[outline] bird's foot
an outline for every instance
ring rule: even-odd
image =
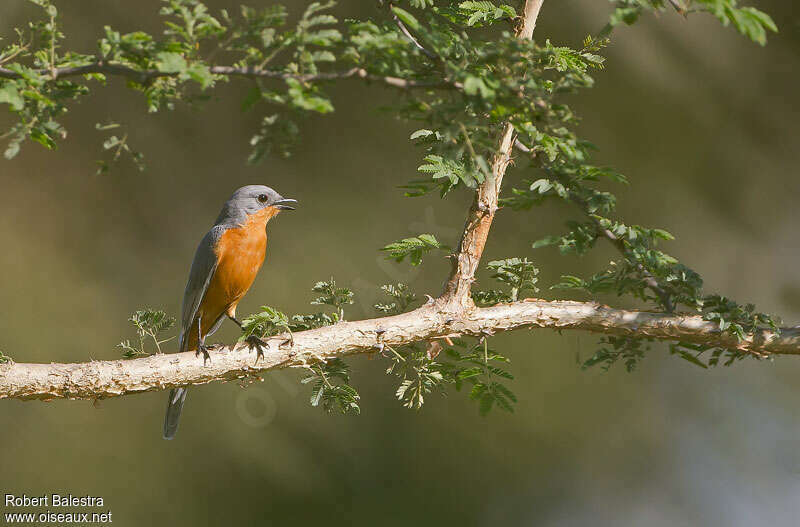
[[[209,347],[203,344],[199,344],[197,349],[196,352],[196,356],[198,356],[202,353],[204,361],[204,365],[205,367],[207,361],[210,361],[209,349],[211,349]]]
[[[269,349],[269,345],[262,339],[255,335],[251,335],[244,340],[246,341],[250,350],[255,350],[257,354],[256,361],[256,365],[259,359],[264,357],[264,350]]]

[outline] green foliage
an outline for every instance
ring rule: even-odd
[[[416,301],[416,295],[412,292],[406,284],[400,283],[395,284],[388,284],[381,286],[381,291],[392,299],[391,303],[384,304],[380,303],[374,305],[375,309],[386,314],[397,314],[406,312],[411,304]]]
[[[402,116],[426,125],[411,137],[426,147],[425,163],[419,169],[430,178],[414,184],[416,194],[437,189],[444,194],[457,187],[473,187],[485,179],[498,125],[507,118],[533,138],[532,146],[553,161],[564,148],[573,148],[557,130],[571,119],[569,107],[549,101],[554,96],[592,83],[587,71],[602,66],[603,58],[596,53],[604,40],[588,39],[582,49],[520,41],[507,32],[487,38],[479,29],[517,20],[515,6],[486,0],[439,3],[435,8],[433,0],[411,0],[406,7],[387,4],[376,20],[352,20],[342,25],[331,12],[334,2],[313,2],[292,22],[285,6],[240,7],[237,14],[224,9],[214,15],[200,0],[165,0],[160,11],[164,25],[160,35],[137,30],[126,34],[107,26],[97,42],[97,54],[64,51],[60,14],[50,0],[36,0],[43,17],[29,24],[28,32],[18,29],[16,41],[0,49],[0,63],[11,77],[0,80],[0,104],[5,104],[18,120],[3,136],[8,140],[5,157],[15,157],[24,139],[31,139],[51,149],[67,134],[59,120],[75,100],[85,96],[108,75],[124,74],[130,87],[144,95],[149,112],[174,109],[176,102],[202,103],[221,80],[262,71],[242,106],[249,111],[264,111],[258,130],[252,135],[250,162],[257,162],[269,154],[288,155],[298,136],[298,121],[308,115],[329,113],[335,107],[323,88],[324,80],[337,78],[339,71],[328,68],[361,68],[369,75],[390,75],[443,89],[414,92],[399,109]],[[739,7],[737,0],[672,0],[682,13],[706,11],[760,44],[765,42],[766,32],[778,30],[769,16],[753,7]],[[644,10],[664,10],[665,0],[616,0],[609,28],[620,23],[633,23]],[[79,75],[63,76],[60,72],[100,64],[111,66]],[[552,122],[551,132],[538,128],[534,122],[543,118]],[[218,68],[214,59],[223,55],[230,66]],[[118,137],[107,150],[128,143]],[[412,43],[403,30],[414,33]],[[128,151],[136,163],[137,152]]]
[[[419,147],[422,160],[415,179],[402,186],[410,197],[436,192],[443,198],[462,190],[471,191],[494,176],[490,166],[497,157],[497,138],[510,122],[519,145],[531,155],[515,157],[516,188],[506,189],[499,204],[517,211],[532,211],[549,200],[567,203],[576,211],[562,234],[544,233],[533,248],[558,247],[562,254],[584,255],[601,243],[609,243],[620,255],[588,278],[565,276],[553,287],[628,296],[663,311],[688,310],[718,324],[720,331],[742,340],[747,333],[777,326],[774,319],[751,306],[703,292],[701,276],[661,249],[673,237],[665,230],[626,223],[616,216],[616,197],[604,185],[628,182],[622,174],[591,162],[593,146],[574,132],[579,119],[565,100],[594,85],[593,73],[605,67],[602,51],[613,26],[634,23],[644,11],[676,10],[683,15],[705,11],[761,45],[776,27],[769,15],[733,0],[612,0],[613,10],[607,30],[577,46],[517,39],[509,29],[519,18],[515,5],[493,1],[401,0],[383,3],[370,19],[341,22],[332,14],[333,2],[309,4],[301,14],[279,5],[213,13],[199,0],[165,0],[162,4],[163,27],[159,35],[136,30],[127,34],[106,26],[93,54],[65,50],[59,11],[50,0],[32,0],[41,9],[39,19],[16,31],[16,40],[0,47],[0,105],[14,117],[9,129],[0,136],[6,142],[4,157],[13,158],[28,138],[51,150],[67,135],[61,120],[74,103],[105,84],[107,75],[124,76],[130,88],[141,93],[148,112],[171,111],[177,104],[204,105],[220,83],[243,76],[251,84],[241,109],[257,115],[248,161],[257,162],[269,155],[288,155],[299,137],[301,120],[334,112],[334,103],[326,91],[329,82],[349,77],[404,89],[392,107],[395,115],[413,124],[410,140]],[[495,406],[510,410],[515,398],[500,380],[510,376],[496,364],[505,360],[482,343],[476,345],[456,344],[445,352],[450,361],[437,361],[438,345],[412,345],[392,351],[392,372],[401,378],[397,396],[408,407],[419,408],[428,394],[449,384],[469,386],[483,413]],[[344,306],[353,303],[353,292],[331,281],[316,283],[314,305],[328,305],[332,311],[290,316],[267,306],[245,320],[244,338],[317,328],[344,320]],[[358,411],[358,398],[343,363],[333,361],[311,365],[312,402],[329,410]],[[505,289],[474,292],[477,303],[513,302],[536,290],[538,270],[524,257],[489,262],[488,268]],[[598,352],[584,364],[608,367],[619,359],[631,370],[644,354],[646,338],[605,337]],[[173,324],[163,313],[147,310],[132,316],[140,344],[120,343],[125,356],[143,355],[147,338],[160,350],[159,334]],[[388,258],[417,265],[434,249],[450,250],[428,233],[383,246]],[[675,343],[670,352],[695,364],[728,364],[748,355],[738,350],[720,350]],[[112,163],[127,156],[141,170],[144,156],[130,147],[128,134],[116,131],[102,143],[109,160],[100,161],[99,173],[108,172]],[[375,305],[383,313],[405,312],[415,298],[404,284],[382,288],[392,301]],[[99,131],[117,130],[119,124],[99,125]]]
[[[481,171],[471,169],[460,159],[448,159],[441,156],[432,154],[425,157],[426,164],[421,165],[418,169],[421,172],[430,174],[434,180],[440,179],[447,180],[441,186],[446,189],[445,193],[460,183],[470,188],[474,188],[479,184],[484,181],[485,177]]]
[[[96,175],[108,174],[111,166],[119,161],[123,155],[128,156],[138,170],[145,171],[144,157],[143,153],[133,150],[128,142],[128,132],[121,137],[114,135],[109,136],[102,144],[103,150],[107,151],[111,153],[111,161],[99,160]],[[114,122],[106,124],[97,123],[95,126],[98,131],[105,131],[115,129],[121,126]]]
[[[728,333],[737,338],[738,341],[743,341],[747,333],[752,333],[762,328],[768,328],[779,334],[779,326],[780,320],[773,316],[756,311],[754,304],[741,305],[732,300],[720,295],[708,295],[702,301],[702,311],[704,319],[718,323],[720,331]]]
[[[308,314],[296,314],[289,317],[282,312],[268,306],[262,306],[261,311],[246,317],[242,320],[243,332],[239,339],[241,343],[253,335],[263,339],[269,337],[288,332],[290,333],[319,328],[337,323],[340,319],[338,313],[325,313],[321,312]]]
[[[245,317],[242,321],[242,334],[239,339],[240,343],[252,336],[256,336],[263,339],[264,338],[291,331],[287,315],[269,306],[262,306],[260,312]]]
[[[592,357],[582,363],[582,368],[586,369],[596,365],[600,365],[604,371],[608,371],[613,364],[621,360],[628,372],[634,371],[640,360],[644,357],[645,351],[649,349],[648,343],[649,339],[627,337],[607,336],[600,339],[600,349],[596,351]]]
[[[517,301],[520,293],[524,291],[537,292],[538,288],[535,285],[538,280],[537,276],[540,271],[526,258],[507,258],[509,259],[490,261],[486,267],[495,273],[491,277],[511,288],[511,301]]]
[[[359,403],[360,397],[356,390],[349,384],[349,367],[340,359],[330,359],[325,362],[316,363],[308,367],[310,373],[300,381],[304,384],[311,384],[312,391],[310,399],[312,406],[320,406],[328,413],[338,412],[342,414],[360,414],[360,408]]]
[[[337,313],[328,313],[320,312],[320,313],[292,315],[289,326],[292,331],[303,331],[331,325],[335,324],[341,320]]]
[[[172,328],[175,324],[175,318],[167,315],[163,310],[144,309],[142,310],[137,310],[128,320],[135,328],[138,339],[138,344],[127,340],[119,343],[117,347],[121,349],[122,353],[125,358],[133,358],[139,356],[146,356],[153,353],[146,351],[146,342],[151,341],[155,347],[155,352],[162,353],[161,344],[173,339],[174,337],[164,339],[159,336]]]
[[[225,55],[233,60],[232,70],[264,69],[279,57],[287,57],[274,71],[274,76],[285,80],[284,88],[267,87],[259,82],[245,104],[249,110],[265,104],[273,107],[252,139],[250,160],[256,162],[272,151],[286,156],[297,135],[296,120],[309,113],[327,113],[333,110],[332,102],[313,84],[302,80],[303,76],[318,74],[320,65],[336,61],[333,48],[340,54],[344,53],[341,30],[332,27],[338,19],[324,12],[333,6],[332,2],[311,4],[291,29],[280,31],[288,19],[285,8],[278,6],[259,9],[242,6],[239,16],[233,16],[224,10],[213,17],[204,4],[196,0],[166,0],[159,13],[165,18],[162,37],[143,32],[121,33],[107,26],[103,37],[98,40],[96,55],[62,52],[59,12],[48,0],[35,1],[44,11],[44,20],[30,23],[31,39],[25,39],[23,31],[18,31],[19,41],[0,50],[0,63],[16,79],[0,79],[0,104],[6,104],[19,121],[1,136],[9,140],[4,156],[11,159],[18,153],[22,142],[29,138],[51,149],[67,134],[58,119],[65,113],[70,102],[88,94],[93,82],[105,82],[106,75],[124,71],[130,87],[144,94],[149,112],[174,109],[176,102],[199,103],[209,98],[203,94],[228,76],[214,71],[213,56]],[[124,138],[108,139],[103,149],[114,150],[115,159],[123,152],[129,153],[139,167],[140,154],[129,149]],[[56,76],[52,73],[100,63],[115,67],[87,75]],[[108,172],[109,162],[102,162],[100,172]]]
[[[747,334],[756,332],[762,329],[769,329],[779,335],[779,320],[769,315],[757,312],[752,304],[742,305],[719,295],[708,295],[701,300],[701,312],[704,319],[718,323],[720,332],[728,333],[740,342],[744,340]],[[607,371],[616,361],[622,360],[629,372],[633,370],[648,348],[643,344],[650,339],[631,337],[605,337],[600,340],[602,348],[583,364],[584,369],[599,364]],[[669,353],[700,367],[705,368],[721,364],[728,366],[747,357],[763,358],[761,356],[736,348],[724,348],[681,342],[669,344]],[[561,277],[578,280],[574,277]]]
[[[310,302],[314,305],[327,305],[333,307],[336,311],[331,313],[321,312],[306,314],[297,314],[290,316],[270,306],[262,306],[260,312],[247,316],[242,320],[243,332],[239,341],[243,341],[252,336],[265,338],[287,332],[303,331],[331,325],[343,320],[343,307],[353,303],[353,292],[349,289],[336,286],[336,281],[332,278],[328,281],[319,281],[312,288],[313,293],[323,293]]]
[[[320,281],[315,284],[311,291],[321,295],[310,302],[314,305],[327,305],[336,310],[330,313],[322,312],[307,314],[295,314],[290,317],[278,310],[269,306],[263,306],[259,312],[245,317],[242,322],[243,332],[239,340],[241,343],[253,335],[262,339],[288,332],[292,333],[332,325],[343,319],[343,306],[353,303],[353,292],[349,289],[337,286],[335,281],[332,277],[329,281]],[[321,406],[328,414],[336,411],[340,413],[360,413],[359,401],[360,397],[356,389],[350,385],[348,366],[340,359],[323,359],[314,356],[314,363],[304,365],[309,374],[300,381],[304,384],[311,384],[312,391],[310,401],[313,406]]]
[[[0,352],[0,364],[13,364],[14,362],[12,358],[10,356],[6,355],[1,351]]]
[[[748,357],[763,358],[748,353],[744,353],[734,348],[727,348],[711,347],[682,342],[670,344],[669,348],[670,354],[678,356],[697,366],[701,367],[705,369],[719,365],[730,366],[734,363]]]
[[[434,249],[449,250],[449,248],[441,243],[431,234],[420,234],[419,236],[403,239],[384,246],[381,250],[389,253],[387,259],[391,259],[401,263],[407,256],[412,265],[416,266],[420,264],[424,255]]]
[[[472,297],[474,302],[479,305],[486,306],[491,306],[500,303],[506,303],[511,302],[511,297],[507,292],[499,290],[489,289],[491,290],[480,290],[472,292]]]
[[[731,24],[742,34],[762,46],[766,44],[767,31],[778,32],[777,26],[769,15],[752,7],[738,8],[736,0],[697,0],[703,7],[721,21],[725,25]]]
[[[486,268],[493,272],[492,278],[509,287],[511,292],[505,292],[496,290],[478,291],[473,291],[473,298],[477,303],[485,305],[492,305],[502,302],[515,302],[519,300],[521,294],[526,291],[534,293],[539,291],[535,284],[539,281],[537,277],[539,270],[526,258],[509,258],[509,259],[490,261]]]
[[[480,415],[485,415],[495,406],[511,412],[517,399],[511,390],[503,383],[502,379],[512,380],[513,376],[497,364],[508,363],[508,359],[490,349],[486,340],[481,339],[472,344],[465,340],[455,339],[450,346],[444,349],[444,356],[447,360],[436,360],[443,348],[438,341],[432,341],[426,345],[415,343],[396,349],[386,346],[391,364],[385,372],[401,379],[395,395],[404,407],[418,410],[424,405],[426,396],[434,391],[445,395],[447,386],[454,386],[458,392],[465,386],[470,386],[469,397],[478,403]]]
[[[777,32],[778,28],[770,16],[754,7],[738,7],[738,0],[673,0],[669,2],[680,14],[686,15],[696,12],[706,12],[714,16],[725,26],[732,25],[743,35],[762,46],[766,44],[767,30]],[[608,31],[613,27],[622,23],[630,25],[636,22],[644,10],[657,11],[663,11],[667,5],[666,0],[611,0],[616,6],[610,18]]]
[[[705,369],[709,368],[698,356],[706,350],[701,346],[697,346],[689,344],[681,344],[677,343],[675,344],[670,344],[669,349],[671,355],[676,355],[690,363]],[[715,365],[716,363],[710,365]]]
[[[420,410],[425,401],[425,396],[435,390],[443,391],[444,379],[441,365],[431,358],[421,344],[412,344],[399,351],[389,348],[392,353],[390,357],[392,363],[385,373],[396,375],[401,381],[395,393],[396,397],[405,408]]]
[[[497,364],[507,364],[510,360],[490,349],[486,339],[482,339],[473,345],[468,345],[465,341],[459,340],[455,341],[454,346],[446,349],[445,354],[451,360],[444,362],[447,379],[453,383],[458,392],[466,385],[471,387],[469,394],[470,398],[478,403],[480,415],[487,415],[495,405],[504,411],[513,412],[513,406],[517,401],[516,395],[504,384],[503,380],[513,380],[514,376]]]
[[[461,2],[458,6],[459,10],[453,10],[453,13],[458,17],[458,21],[463,24],[471,27],[489,25],[500,20],[507,19],[514,19],[517,15],[513,6],[506,4],[497,5],[487,0],[479,1],[467,1]]]
[[[353,304],[353,299],[354,293],[348,288],[337,287],[334,279],[332,278],[328,281],[318,281],[311,290],[316,293],[322,293],[315,299],[311,303],[315,305],[327,305],[336,309],[337,320],[344,320],[344,306]]]

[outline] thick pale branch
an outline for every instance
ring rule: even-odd
[[[456,312],[472,308],[471,289],[498,205],[498,201],[502,183],[516,140],[512,123],[506,123],[498,141],[489,176],[478,188],[472,205],[468,213],[464,229],[457,252],[453,257],[452,270],[440,299],[440,306],[444,309]],[[516,34],[519,39],[531,39],[534,31],[539,12],[544,0],[527,0],[523,9],[523,15]]]
[[[304,75],[287,73],[280,71],[250,67],[237,67],[216,65],[209,68],[210,72],[215,75],[234,76],[250,78],[294,79],[306,82],[346,79],[364,79],[370,81],[379,82],[395,88],[428,88],[461,89],[461,84],[456,82],[443,81],[425,81],[370,74],[364,68],[352,68],[347,70]],[[119,64],[100,61],[88,65],[42,70],[38,70],[38,74],[50,76],[54,79],[91,74],[101,74],[124,77],[139,83],[144,84],[158,78],[169,77],[175,77],[177,73],[154,70],[141,70]],[[6,68],[0,68],[0,78],[13,79],[21,78],[20,74]]]
[[[594,303],[530,300],[472,310],[460,315],[438,309],[434,301],[414,311],[390,317],[343,323],[294,334],[294,346],[284,349],[278,346],[285,338],[275,338],[264,358],[254,365],[255,354],[242,345],[211,351],[211,361],[206,363],[192,352],[156,355],[139,359],[66,364],[17,364],[0,365],[0,398],[35,399],[98,399],[176,387],[252,377],[260,372],[303,365],[308,361],[362,353],[376,353],[382,345],[397,346],[417,341],[457,335],[481,336],[523,328],[573,329],[613,335],[632,336],[740,349],[761,357],[773,354],[800,354],[800,328],[784,329],[779,336],[766,330],[739,342],[731,335],[720,332],[717,324],[695,316],[620,310]]]

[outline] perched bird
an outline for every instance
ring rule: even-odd
[[[178,351],[196,350],[198,356],[202,353],[205,361],[210,359],[205,339],[219,328],[226,316],[242,328],[242,323],[236,319],[236,307],[251,286],[265,259],[267,243],[266,224],[282,210],[294,210],[295,199],[286,199],[269,187],[258,185],[249,185],[236,190],[224,205],[214,225],[202,239],[195,253],[184,295],[182,311],[182,323]],[[187,392],[187,388],[177,388],[170,391],[163,429],[163,439],[173,439],[177,430],[180,416]],[[251,348],[255,347],[259,356],[263,355],[264,341],[254,336],[247,340]]]

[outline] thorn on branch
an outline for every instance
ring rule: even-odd
[[[417,40],[406,26],[394,12],[392,3],[388,2],[387,4],[393,20],[400,30],[401,32],[415,47],[429,58],[433,60],[440,61],[440,57],[436,54],[428,50]]]
[[[381,328],[375,329],[376,341],[376,347],[381,355],[384,355],[385,344],[383,342],[383,337],[385,330]]]
[[[518,139],[515,139],[514,147],[515,145],[515,147],[523,152],[528,153],[533,153],[533,150],[529,147],[527,146]]]
[[[688,10],[686,6],[684,6],[681,0],[669,0],[669,2],[676,11],[682,16],[687,17],[688,15]]]

